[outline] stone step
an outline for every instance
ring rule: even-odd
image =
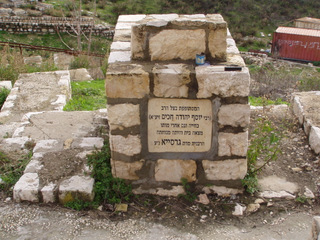
[[[24,201],[35,202],[41,202],[48,203],[59,202],[63,204],[76,199],[87,201],[92,201],[94,196],[93,189],[94,179],[90,177],[90,170],[87,164],[87,155],[94,151],[102,148],[104,139],[97,137],[87,137],[85,138],[79,138],[65,141],[54,139],[42,140],[38,141],[33,150],[33,155],[22,176],[15,185],[13,191],[14,200],[18,202]]]
[[[29,112],[50,111],[61,111],[67,102],[71,97],[71,92],[70,75],[69,71],[57,71],[53,72],[46,72],[26,74],[21,74],[15,83],[2,108],[0,114],[0,122],[4,123],[8,122],[19,121],[23,115]]]

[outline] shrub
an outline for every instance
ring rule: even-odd
[[[0,89],[0,109],[1,109],[6,99],[10,92],[11,91],[5,88],[1,88],[3,89]]]

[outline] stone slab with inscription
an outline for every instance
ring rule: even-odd
[[[153,99],[150,99],[148,105],[148,146],[149,152],[202,152],[207,151],[211,148],[212,130],[212,104],[210,100],[197,100],[175,99],[170,99],[157,98]]]

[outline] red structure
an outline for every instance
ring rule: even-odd
[[[276,31],[273,36],[272,51],[273,56],[282,58],[286,59],[308,61],[320,61],[320,30],[308,29],[303,28],[283,27],[279,27]]]

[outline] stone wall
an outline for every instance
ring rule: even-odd
[[[55,33],[58,31],[61,33],[69,32],[70,33],[74,33],[73,29],[77,28],[78,21],[72,18],[52,17],[18,17],[12,16],[10,17],[0,17],[0,31],[5,31],[11,33],[26,33],[28,34],[33,33],[40,34]],[[109,38],[112,38],[114,34],[113,28],[111,26],[107,26],[99,24],[95,25],[92,18],[80,18],[80,27],[84,33],[88,33],[92,30],[93,35],[101,36]]]
[[[182,178],[207,192],[214,192],[220,194],[236,194],[242,192],[241,180],[246,175],[247,169],[246,155],[248,142],[248,129],[250,114],[248,99],[250,79],[249,73],[229,32],[226,24],[220,15],[185,15],[170,14],[166,15],[123,15],[119,17],[109,59],[109,67],[106,79],[106,92],[108,100],[108,114],[110,129],[110,143],[112,158],[111,162],[113,175],[132,182],[135,193],[145,193],[176,196],[184,192],[181,182]],[[196,66],[194,62],[195,54],[205,52],[208,62],[206,66]]]

